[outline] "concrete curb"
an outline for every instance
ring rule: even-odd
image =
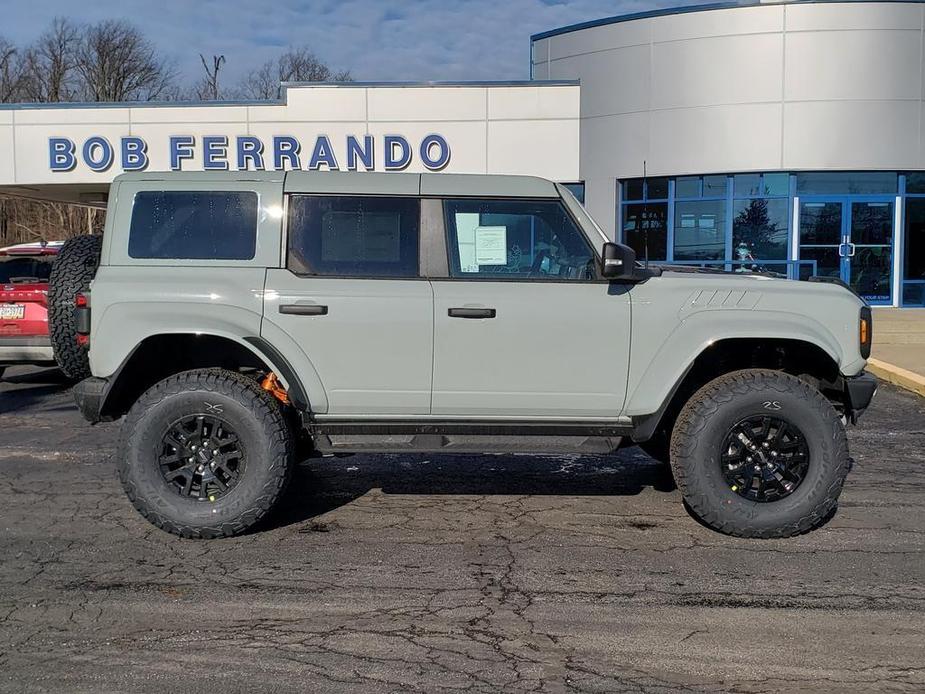
[[[893,384],[916,393],[921,396],[925,397],[925,376],[919,374],[889,363],[873,358],[869,358],[867,369],[872,373],[882,379]]]

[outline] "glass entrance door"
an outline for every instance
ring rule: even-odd
[[[843,278],[866,300],[871,304],[892,304],[892,245],[894,222],[894,201],[877,201],[875,202],[851,202],[849,233],[846,238],[847,267]]]
[[[816,260],[816,275],[841,278],[871,304],[892,304],[892,245],[894,221],[894,203],[892,199],[801,200],[799,220],[800,260]],[[809,266],[800,266],[801,280],[813,273]]]

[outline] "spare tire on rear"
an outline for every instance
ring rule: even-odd
[[[74,312],[75,298],[78,293],[87,289],[97,270],[100,258],[102,237],[85,235],[69,239],[61,248],[55,260],[49,280],[48,309],[49,331],[55,359],[58,365],[67,377],[76,380],[81,380],[91,375],[87,348],[78,343]]]

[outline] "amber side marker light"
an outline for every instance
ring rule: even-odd
[[[860,312],[859,325],[859,343],[861,356],[866,359],[870,356],[872,343],[872,315],[869,307],[863,307]]]

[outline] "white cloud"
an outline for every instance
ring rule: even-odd
[[[78,18],[71,0],[17,1],[0,11],[4,18],[0,34],[22,45],[35,38],[57,14],[89,22],[120,17],[138,24],[176,66],[185,80],[191,82],[200,77],[199,54],[225,54],[227,61],[225,77],[228,84],[290,45],[306,45],[336,69],[349,69],[356,80],[488,80],[527,79],[529,75],[529,35],[580,21],[654,9],[670,4],[691,4],[691,0],[672,2],[633,0],[418,0],[379,2],[375,0],[274,0],[268,3],[251,0],[160,0],[156,2],[131,0],[96,0],[81,6]]]

